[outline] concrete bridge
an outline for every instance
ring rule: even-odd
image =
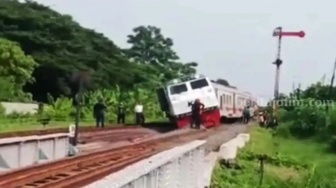
[[[162,152],[129,166],[118,172],[111,174],[100,180],[85,186],[88,188],[104,187],[113,188],[180,188],[202,188],[209,187],[210,185],[212,171],[218,158],[229,159],[235,159],[238,149],[243,147],[249,140],[249,134],[238,134],[235,138],[221,145],[219,152],[206,152],[206,140],[196,140],[181,146],[176,147]],[[34,136],[0,139],[0,172],[46,162],[67,157],[68,151],[74,149],[68,143],[68,135],[64,133],[41,136]]]

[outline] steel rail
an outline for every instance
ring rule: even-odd
[[[68,132],[68,128],[45,128],[47,129],[33,130],[20,131],[10,132],[6,132],[0,133],[0,138],[5,138],[22,136],[41,135],[51,134],[58,133],[66,133]],[[117,126],[112,125],[111,126],[107,126],[104,128],[88,127],[80,127],[79,132],[80,133],[93,133],[106,131],[121,130],[135,130],[139,129],[140,131],[141,127],[139,126],[125,126],[115,125]]]

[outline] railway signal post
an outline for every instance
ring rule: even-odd
[[[84,71],[79,71],[74,74],[72,78],[72,81],[75,86],[76,87],[75,92],[76,93],[74,99],[76,109],[75,126],[75,133],[72,145],[76,146],[78,142],[79,126],[79,124],[80,118],[83,93],[85,90],[85,89],[89,87],[91,78],[90,72]]]
[[[274,97],[272,117],[277,117],[277,112],[276,114],[277,108],[276,101],[279,97],[279,88],[280,72],[280,68],[283,62],[281,59],[281,46],[282,38],[285,37],[298,37],[302,38],[305,36],[305,32],[303,31],[295,32],[291,32],[283,31],[282,27],[278,27],[274,29],[273,33],[273,37],[277,37],[278,39],[277,49],[277,53],[275,62],[272,63],[276,65],[275,83],[274,90]]]

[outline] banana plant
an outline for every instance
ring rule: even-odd
[[[58,120],[65,121],[69,118],[70,115],[74,110],[72,103],[72,99],[70,99],[65,97],[57,98],[55,101],[54,98],[52,96],[48,95],[49,103],[45,108],[45,114],[50,117],[54,120]]]

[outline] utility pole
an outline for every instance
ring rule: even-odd
[[[79,123],[81,112],[82,99],[83,89],[83,80],[81,79],[77,80],[79,81],[78,89],[78,93],[77,93],[75,98],[76,102],[76,109],[75,126],[75,132],[74,143],[73,143],[75,147],[77,145],[78,139],[79,127]]]
[[[274,90],[274,95],[273,110],[272,114],[274,118],[275,117],[277,116],[276,110],[277,111],[276,99],[277,101],[279,97],[279,91],[280,73],[280,68],[283,62],[281,59],[281,55],[282,39],[284,37],[288,37],[293,36],[303,38],[305,35],[304,31],[294,32],[284,32],[282,27],[278,27],[273,30],[273,37],[277,37],[278,41],[277,46],[277,51],[276,58],[275,62],[272,63],[276,65],[275,83]]]
[[[330,96],[328,96],[331,100],[332,94],[333,85],[335,77],[336,65],[336,61],[335,59],[333,70],[332,76],[331,78],[331,82],[329,88],[328,95]],[[326,107],[326,112],[330,111],[329,110],[329,106],[328,105],[330,104],[326,104],[325,109]]]
[[[73,145],[76,146],[78,142],[79,126],[80,117],[81,113],[81,107],[82,103],[83,95],[84,90],[88,88],[90,84],[91,76],[89,72],[85,71],[78,71],[80,72],[76,72],[73,76],[72,81],[75,87],[77,88],[75,92],[76,92],[74,100],[75,100],[76,113],[75,122],[75,132],[74,141]]]

